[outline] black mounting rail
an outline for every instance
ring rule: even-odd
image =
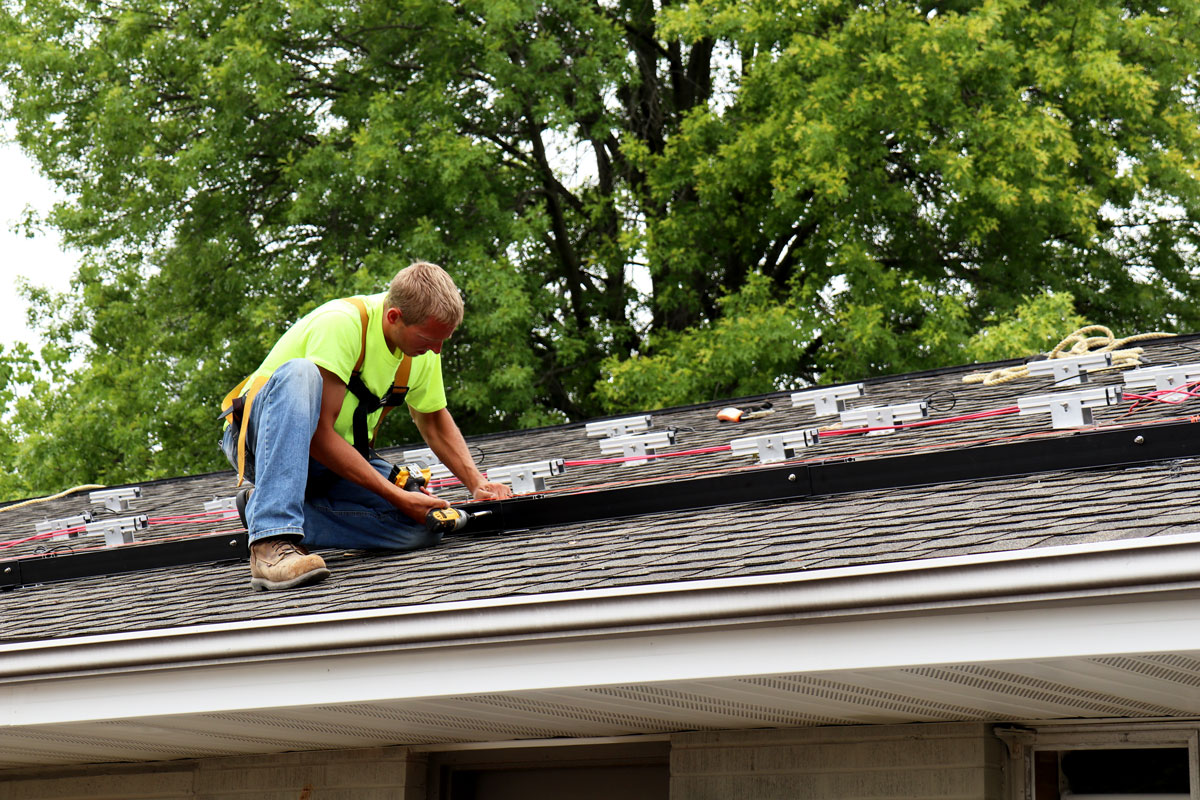
[[[238,561],[247,558],[248,539],[245,531],[155,543],[135,544],[65,555],[50,554],[39,557],[29,557],[0,562],[0,590],[91,577],[194,564]]]
[[[459,535],[477,535],[560,526],[585,522],[729,506],[734,504],[807,499],[885,489],[909,488],[965,481],[994,480],[1038,473],[1125,467],[1200,456],[1200,423],[1177,422],[1083,432],[1068,435],[863,460],[843,459],[718,472],[703,478],[467,504],[465,510],[493,512],[474,522]],[[189,564],[236,561],[246,558],[247,534],[241,532],[160,543],[150,543],[75,554],[24,558],[0,562],[0,589]]]
[[[539,528],[599,520],[727,506],[734,504],[804,499],[886,489],[910,488],[964,481],[993,480],[1045,472],[1121,467],[1200,456],[1200,424],[1177,422],[1106,430],[1084,431],[1069,435],[864,460],[844,459],[735,470],[682,481],[468,504],[467,511],[493,511],[464,530],[464,534]]]

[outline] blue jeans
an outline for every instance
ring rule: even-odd
[[[441,534],[432,534],[373,492],[340,478],[333,480],[332,472],[311,458],[308,452],[321,407],[322,379],[317,366],[304,359],[294,359],[279,367],[253,400],[246,436],[245,478],[255,484],[246,509],[250,542],[269,537],[285,536],[302,540],[311,548],[411,550],[440,543]],[[237,429],[231,424],[222,435],[221,447],[235,469],[237,465]],[[393,465],[375,457],[369,463],[386,478]],[[307,500],[305,494],[310,481],[316,486],[329,486],[328,490]]]

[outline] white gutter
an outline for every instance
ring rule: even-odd
[[[811,621],[877,617],[882,614],[913,616],[926,612],[1074,601],[1123,595],[1156,595],[1156,599],[1200,588],[1200,533],[1171,536],[731,579],[662,584],[231,623],[0,645],[0,685],[63,677],[203,665],[231,665],[270,660],[476,645],[651,634]]]

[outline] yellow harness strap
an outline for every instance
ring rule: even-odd
[[[242,408],[237,451],[237,471],[238,477],[237,486],[240,487],[244,481],[245,457],[245,440],[253,401],[255,396],[267,381],[267,377],[259,376],[252,379],[248,377],[244,379],[226,395],[222,402],[222,410],[223,414],[231,408],[235,400],[242,396],[244,404]],[[246,386],[249,381],[249,387],[244,396],[240,394],[242,388]]]
[[[406,392],[411,369],[411,358],[405,355],[402,359],[393,382],[393,391],[397,387],[402,387]],[[381,412],[371,436],[371,446],[373,447],[379,429],[382,424],[384,419],[390,411],[393,406],[387,405],[382,408]]]
[[[346,298],[350,303],[356,307],[360,315],[361,331],[361,339],[360,354],[352,371],[353,375],[361,372],[365,357],[367,333],[369,321],[368,312],[366,305],[359,297]]]
[[[241,419],[238,440],[237,457],[238,487],[244,483],[245,453],[245,443],[252,404],[256,395],[270,378],[259,376],[252,379],[248,377],[244,379],[225,396],[222,402],[222,416],[226,416],[237,398],[242,397],[244,404],[241,411]],[[362,332],[360,352],[352,374],[360,375],[365,357],[366,342],[369,319],[365,303],[358,297],[345,298],[359,310]],[[392,389],[401,388],[406,391],[411,369],[411,358],[405,355],[398,367]],[[372,447],[379,427],[392,406],[384,406],[370,439]],[[249,382],[249,386],[243,396],[242,391]]]

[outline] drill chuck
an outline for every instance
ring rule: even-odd
[[[473,514],[464,510],[452,507],[429,510],[425,522],[428,530],[433,533],[447,534],[460,530],[477,517],[485,516],[491,513],[490,511],[481,511]]]

